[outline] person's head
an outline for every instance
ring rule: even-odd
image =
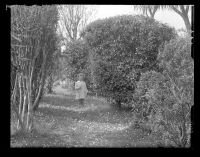
[[[83,81],[84,79],[84,75],[85,74],[82,73],[78,74],[78,79],[79,81]]]

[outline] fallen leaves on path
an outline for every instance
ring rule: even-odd
[[[43,103],[38,107],[43,108],[50,108],[54,109],[67,110],[69,111],[80,112],[78,113],[88,111],[93,111],[99,108],[108,108],[107,106],[103,106],[99,107],[101,106],[96,106],[93,104],[88,104],[82,107],[75,105],[77,106],[68,106],[70,107],[62,106],[57,106],[45,103]]]
[[[120,124],[104,123],[95,122],[87,121],[81,121],[81,120],[74,124],[75,125],[71,128],[73,128],[73,130],[80,131],[84,131],[89,133],[100,132],[98,133],[103,132],[110,132],[123,131],[123,130],[128,128],[131,124]]]
[[[144,140],[139,137],[140,133],[132,128],[134,119],[130,114],[121,112],[117,112],[113,109],[107,104],[103,104],[95,100],[94,103],[87,103],[85,106],[81,107],[77,105],[70,104],[70,106],[66,106],[65,104],[61,103],[54,104],[52,99],[47,103],[41,103],[39,107],[39,111],[35,113],[34,120],[34,126],[37,131],[41,134],[41,138],[30,139],[22,140],[14,143],[13,145],[21,147],[22,146],[42,146],[46,147],[50,146],[81,147],[131,147],[143,145],[147,144],[148,142],[147,138]],[[67,111],[74,111],[72,112],[65,112]],[[143,140],[141,142],[138,140]],[[151,145],[151,142],[148,143]],[[73,99],[69,99],[70,101]]]

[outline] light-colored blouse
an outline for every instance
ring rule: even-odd
[[[87,95],[88,91],[86,85],[87,84],[83,81],[77,81],[75,84],[76,99],[85,99]]]

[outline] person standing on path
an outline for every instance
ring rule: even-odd
[[[75,84],[75,88],[76,100],[78,100],[79,104],[79,105],[84,106],[84,102],[88,92],[86,84],[84,81],[84,77],[83,73],[80,73],[78,76],[78,80]]]

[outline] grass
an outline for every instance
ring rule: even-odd
[[[28,134],[23,133],[19,132],[15,134],[15,135],[11,137],[11,146],[14,147],[55,147],[64,145],[64,144],[59,138],[57,135],[51,135],[47,133],[40,133],[36,130],[33,130],[32,133]]]
[[[41,99],[39,110],[34,114],[34,131],[30,134],[18,133],[11,137],[11,147],[152,147],[156,146],[155,134],[148,136],[133,127],[134,115],[130,112],[123,111],[119,111],[114,108],[103,99],[90,97],[87,98],[85,107],[80,107],[74,99],[74,95],[47,95]]]

